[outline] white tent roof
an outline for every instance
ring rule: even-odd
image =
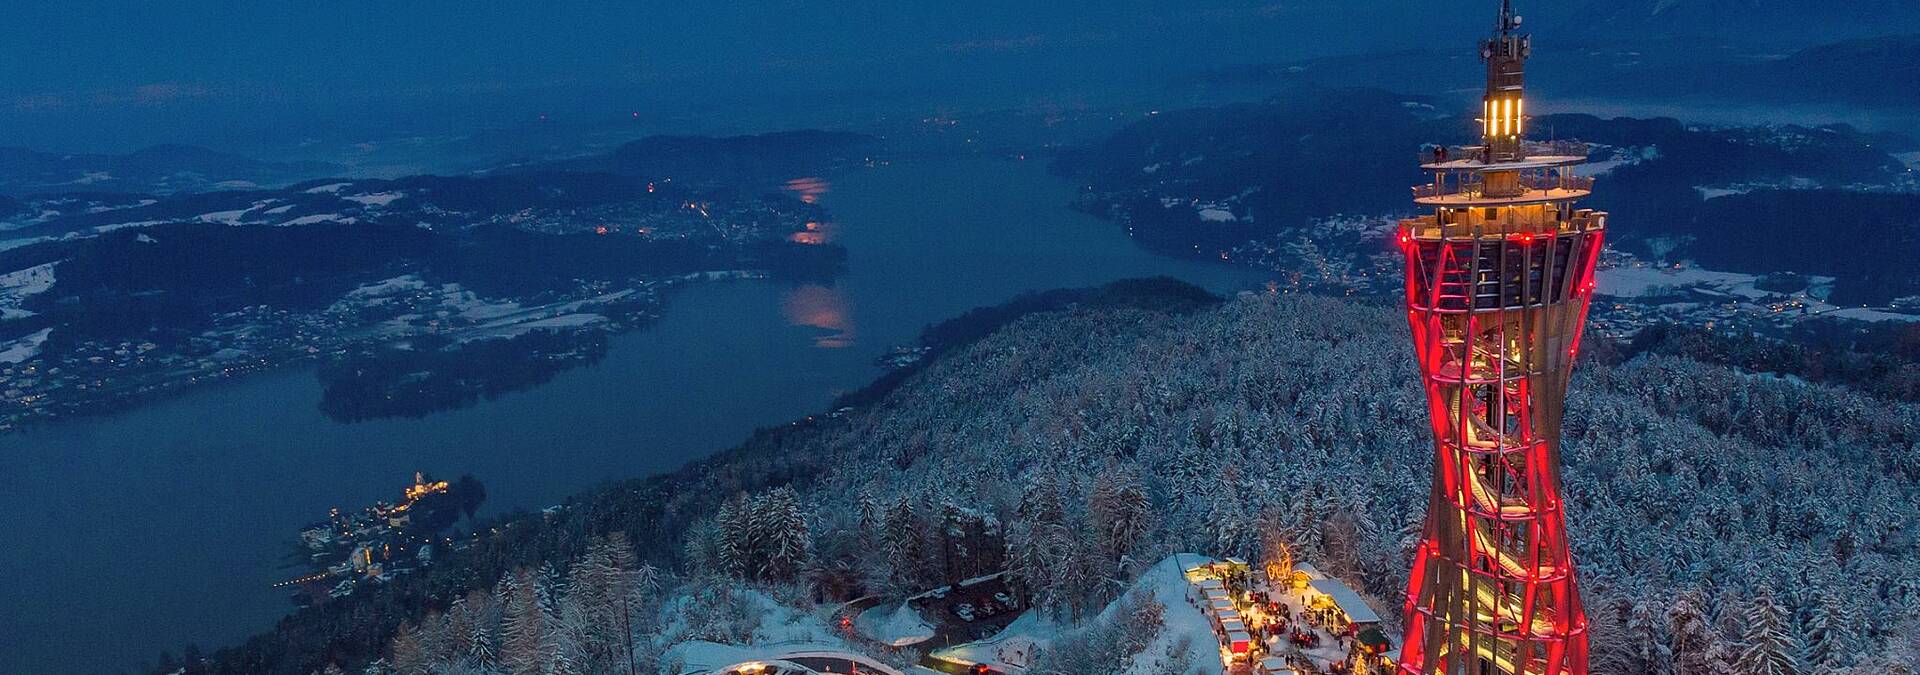
[[[1334,602],[1347,616],[1349,621],[1356,623],[1376,623],[1381,620],[1378,614],[1353,590],[1337,579],[1317,579],[1309,582],[1309,587],[1316,591],[1329,596]]]

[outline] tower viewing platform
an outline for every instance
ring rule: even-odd
[[[1522,142],[1522,158],[1489,161],[1489,149],[1486,145],[1430,149],[1420,154],[1421,168],[1434,174],[1433,182],[1413,188],[1414,202],[1424,206],[1447,207],[1474,207],[1578,200],[1591,194],[1594,178],[1578,176],[1573,169],[1586,161],[1588,152],[1586,143],[1561,142]]]

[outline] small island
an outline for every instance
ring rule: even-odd
[[[360,584],[387,582],[431,564],[437,551],[451,549],[453,539],[441,536],[463,516],[471,519],[486,496],[483,484],[471,475],[463,475],[453,482],[438,480],[416,471],[412,484],[403,488],[399,499],[392,503],[380,501],[356,511],[331,510],[326,520],[309,524],[301,530],[296,555],[303,558],[311,573],[275,584],[275,588],[291,588],[294,603],[304,606],[350,595]]]

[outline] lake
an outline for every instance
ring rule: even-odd
[[[648,328],[616,337],[605,360],[529,390],[421,419],[335,424],[317,410],[321,389],[310,369],[289,369],[196,390],[121,414],[59,422],[0,439],[0,532],[0,672],[86,673],[126,671],[195,640],[209,651],[269,626],[292,607],[272,583],[298,574],[283,564],[300,525],[324,518],[330,507],[355,508],[395,496],[417,470],[448,478],[471,472],[488,486],[487,511],[546,506],[599,482],[656,473],[739,443],[753,430],[823,410],[835,395],[861,386],[881,373],[873,361],[890,347],[911,342],[923,326],[1030,290],[1093,285],[1125,277],[1170,275],[1222,292],[1256,286],[1263,278],[1247,269],[1160,257],[1139,249],[1114,225],[1066,208],[1074,189],[1035,161],[969,158],[920,161],[856,170],[805,186],[835,218],[817,236],[847,247],[849,272],[830,286],[747,281],[694,284],[674,294],[663,317]]]

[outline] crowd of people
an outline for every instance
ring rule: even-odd
[[[1338,607],[1310,603],[1306,594],[1293,588],[1289,579],[1269,580],[1264,572],[1253,571],[1244,563],[1231,560],[1204,564],[1187,571],[1193,590],[1189,601],[1209,615],[1216,634],[1228,658],[1229,672],[1268,675],[1373,675],[1379,662],[1355,649],[1360,626],[1347,620]]]

